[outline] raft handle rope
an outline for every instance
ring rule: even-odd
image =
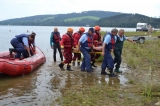
[[[5,59],[14,60],[16,58],[11,56],[11,55],[8,55],[0,57],[1,58]]]

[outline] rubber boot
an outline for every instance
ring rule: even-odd
[[[24,59],[22,52],[19,59],[21,60]]]
[[[75,71],[73,70],[72,70],[70,65],[67,65],[67,70],[70,71]]]
[[[72,65],[75,66],[75,61],[74,62],[73,60]]]
[[[77,62],[77,65],[80,66],[80,62]]]
[[[113,68],[110,68],[109,71],[110,72],[109,77],[117,77],[117,75],[115,73],[114,75]]]
[[[95,61],[94,60],[91,64],[91,66],[96,67],[98,67],[94,65]]]
[[[101,74],[106,75],[108,75],[107,72],[106,73],[104,68],[102,68]]]
[[[118,69],[115,69],[114,72],[118,73],[122,73],[123,72]]]
[[[65,69],[63,68],[64,64],[62,63],[60,63],[59,66],[63,71]]]
[[[15,52],[15,49],[13,48],[9,48],[10,55],[12,55],[12,52]]]

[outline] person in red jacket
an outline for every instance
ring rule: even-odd
[[[94,28],[95,32],[93,35],[93,45],[96,47],[100,46],[101,45],[102,45],[101,39],[101,35],[100,32],[101,28],[99,26],[95,26]],[[97,60],[100,56],[100,54],[91,54],[91,63],[92,61],[91,65],[94,67],[98,67],[94,65],[96,58]],[[95,51],[96,53],[96,50]],[[98,51],[97,50],[97,52],[98,52]]]
[[[81,28],[80,26],[79,31],[75,32],[73,35],[74,43],[74,47],[77,48],[78,44],[78,42],[81,36],[85,31],[85,30],[82,26]],[[74,67],[75,65],[76,58],[77,60],[78,58],[77,65],[80,66],[81,54],[82,53],[74,53],[73,62],[72,63]]]
[[[61,45],[61,50],[65,59],[62,63],[59,64],[59,66],[63,71],[64,69],[63,67],[66,63],[67,65],[67,70],[69,71],[73,71],[71,68],[70,64],[72,60],[72,56],[73,46],[74,41],[72,37],[73,31],[73,29],[72,28],[68,28],[67,31],[67,33],[62,36]]]

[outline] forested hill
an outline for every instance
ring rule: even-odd
[[[121,14],[120,12],[101,11],[83,11],[85,12],[77,13],[60,14],[52,15],[39,15],[27,17],[12,19],[7,20],[3,21],[0,21],[0,25],[26,25],[49,26],[83,26],[90,25],[90,26],[94,25],[96,21],[102,18],[107,17],[113,16]]]
[[[135,29],[137,22],[138,24],[138,22],[151,24],[152,26],[156,28],[160,28],[160,18],[153,18],[146,16],[138,14],[122,14],[118,15],[110,17],[103,18],[97,21],[95,24],[106,27],[132,27],[130,28],[134,27]]]

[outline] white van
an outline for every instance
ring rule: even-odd
[[[136,33],[138,31],[143,31],[147,32],[148,30],[148,24],[146,23],[137,23],[136,29]]]

